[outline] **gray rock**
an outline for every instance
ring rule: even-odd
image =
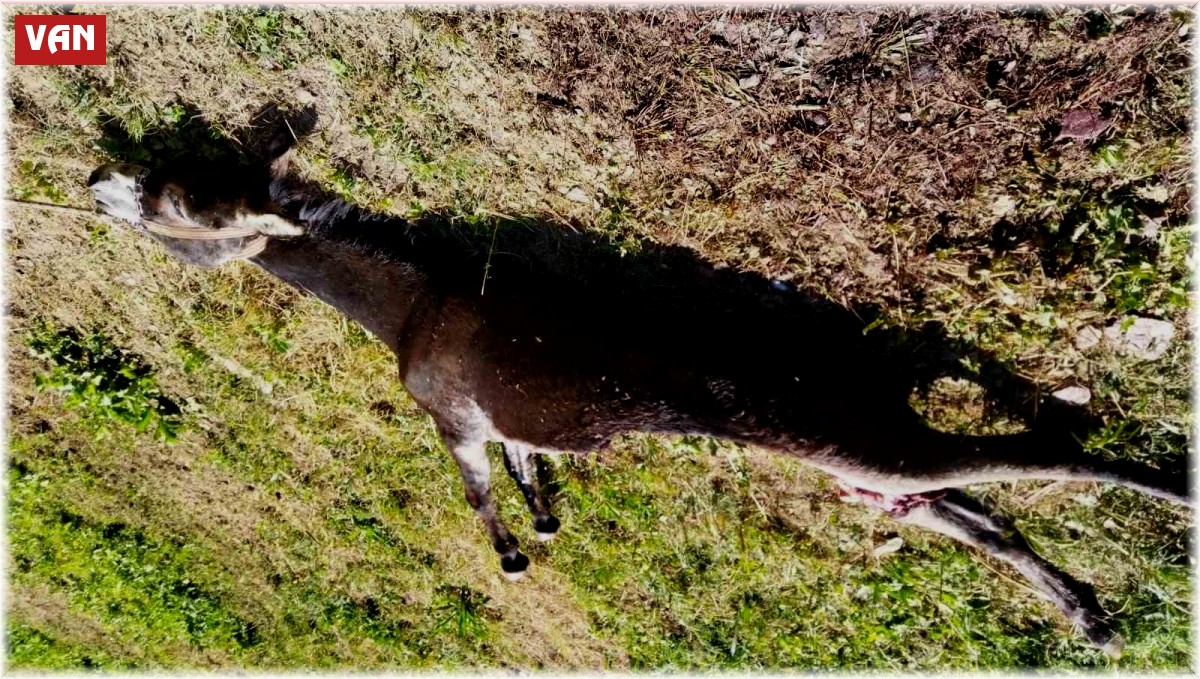
[[[1103,337],[1103,333],[1100,329],[1089,326],[1081,329],[1078,334],[1075,343],[1076,347],[1082,351],[1086,351],[1099,345]]]
[[[1060,120],[1061,129],[1057,139],[1072,138],[1090,140],[1096,138],[1111,125],[1111,121],[1104,118],[1096,111],[1077,109],[1066,112]]]
[[[565,192],[565,197],[570,200],[581,203],[589,203],[591,200],[587,193],[579,186],[575,186]]]
[[[1146,360],[1154,360],[1159,358],[1166,352],[1175,333],[1175,328],[1170,322],[1142,317],[1128,316],[1106,328],[1103,333],[1105,341],[1118,352]]]

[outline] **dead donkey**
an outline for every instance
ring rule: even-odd
[[[547,452],[585,453],[602,447],[621,432],[707,435],[788,454],[838,477],[852,494],[888,512],[893,518],[950,536],[1012,564],[1081,628],[1091,642],[1113,654],[1122,643],[1091,589],[1036,555],[1014,527],[956,489],[969,484],[1020,479],[1057,479],[1113,482],[1180,503],[1187,503],[1188,475],[1086,455],[1071,435],[1042,428],[1007,436],[960,436],[929,429],[907,405],[911,382],[903,366],[880,355],[863,335],[861,323],[832,306],[769,286],[764,279],[715,269],[681,248],[623,258],[608,255],[592,241],[557,229],[515,224],[493,232],[494,248],[481,248],[459,229],[370,213],[319,193],[286,176],[287,155],[281,145],[269,167],[244,173],[105,165],[88,182],[102,210],[131,223],[185,262],[210,268],[241,257],[323,300],[372,332],[397,355],[403,385],[432,418],[461,471],[467,500],[482,520],[507,576],[521,577],[530,563],[496,512],[489,488],[488,442],[503,443],[505,465],[527,500],[539,539],[550,540],[560,526],[539,492],[534,455]]]

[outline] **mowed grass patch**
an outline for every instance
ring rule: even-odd
[[[1041,553],[1096,587],[1129,642],[1125,658],[1111,665],[1002,565],[837,500],[829,481],[788,461],[707,441],[630,437],[592,459],[558,461],[561,537],[537,545],[521,499],[501,469],[493,474],[500,509],[534,560],[529,581],[506,584],[432,425],[401,390],[387,349],[330,310],[242,263],[217,271],[189,270],[123,228],[9,207],[10,453],[23,499],[10,507],[10,539],[28,546],[9,629],[11,659],[17,667],[655,669],[1120,667],[1175,670],[1191,663],[1187,514],[1125,491],[1085,484],[1002,484],[974,490],[1013,516]],[[1185,457],[1190,438],[1190,350],[1187,339],[1190,96],[1185,13],[1138,9],[1015,13],[695,10],[541,12],[113,9],[109,66],[13,71],[8,178],[14,197],[87,206],[87,173],[120,151],[206,155],[268,103],[316,107],[322,123],[299,150],[296,171],[364,206],[401,215],[446,214],[464,228],[477,228],[494,212],[600,232],[630,252],[644,239],[694,248],[706,258],[818,290],[841,302],[875,302],[900,330],[935,321],[1048,390],[1070,376],[1091,386],[1095,453],[1167,464]],[[139,359],[153,373],[153,387],[180,404],[177,440],[169,445],[123,418],[97,418],[35,382],[54,368],[25,350],[46,321]],[[1152,363],[1074,344],[1084,327],[1103,327],[1131,313],[1173,321],[1178,335],[1168,355]],[[1012,424],[981,421],[967,394],[952,391],[922,409],[942,427],[976,432]],[[1114,124],[1097,140],[1055,139],[1063,113],[1093,107]],[[214,139],[171,133],[201,114]],[[118,623],[131,601],[157,612],[146,622]],[[899,535],[906,546],[882,560],[872,550]]]

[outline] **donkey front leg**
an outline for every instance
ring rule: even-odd
[[[519,580],[524,576],[529,565],[529,558],[520,552],[518,540],[511,535],[499,517],[490,490],[490,464],[487,456],[486,441],[476,437],[464,438],[443,433],[443,439],[457,463],[463,480],[466,500],[475,511],[484,524],[495,551],[501,555],[501,566],[506,577],[511,580]]]
[[[538,477],[542,460],[534,455],[533,451],[527,446],[511,443],[503,444],[505,465],[509,475],[519,487],[533,516],[533,523],[538,539],[547,542],[555,537],[560,527],[560,521],[551,514],[548,504],[540,493]]]
[[[1089,640],[1109,656],[1118,657],[1124,642],[1113,629],[1110,619],[1100,605],[1091,587],[1074,579],[1035,553],[1024,538],[1009,521],[989,513],[981,504],[958,490],[948,490],[943,498],[911,508],[903,515],[893,515],[899,521],[933,530],[976,548],[1010,564],[1030,581],[1041,594],[1052,602],[1070,619],[1079,625]]]

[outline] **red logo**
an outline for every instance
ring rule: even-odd
[[[107,53],[106,15],[16,15],[15,20],[15,65],[105,65]]]

